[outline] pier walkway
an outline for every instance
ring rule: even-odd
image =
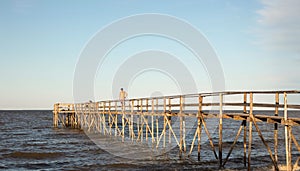
[[[243,92],[218,92],[144,98],[132,99],[125,100],[124,106],[117,100],[112,100],[71,104],[66,104],[60,103],[54,104],[53,117],[53,127],[68,127],[84,129],[86,131],[95,132],[103,135],[119,137],[121,142],[132,141],[151,144],[155,148],[165,148],[172,140],[179,152],[179,157],[184,156],[189,156],[196,151],[199,162],[201,159],[201,141],[205,135],[209,143],[212,154],[218,162],[219,167],[223,168],[230,159],[231,154],[236,147],[240,135],[242,135],[242,149],[237,149],[242,153],[244,166],[251,170],[251,152],[253,148],[252,144],[254,131],[255,131],[269,155],[275,170],[280,170],[284,168],[279,163],[278,136],[283,137],[285,145],[285,159],[284,170],[294,170],[299,169],[300,151],[299,141],[300,137],[295,135],[292,128],[300,126],[300,91],[247,91]],[[240,126],[236,127],[236,135],[225,135],[223,128],[224,119],[229,119],[233,122],[240,122]],[[260,123],[273,125],[273,134],[272,143],[264,137],[264,131],[260,127]],[[229,136],[233,138],[232,143],[226,152],[223,149],[223,138]],[[214,120],[215,127],[211,128],[207,122],[210,120]],[[211,135],[217,128],[217,141]],[[284,129],[284,135],[278,133],[279,126]],[[186,137],[191,135],[191,139]]]

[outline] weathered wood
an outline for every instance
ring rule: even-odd
[[[248,142],[249,140],[248,151],[248,169],[247,167],[248,171],[252,170],[251,169],[251,155],[252,139],[252,126],[253,110],[253,93],[250,93],[250,110],[249,117],[250,115],[249,131],[249,138]]]
[[[202,126],[201,117],[199,116],[197,116],[198,126],[197,130],[198,136],[198,161],[200,161],[201,153],[200,154],[201,150],[201,138]],[[198,115],[201,115],[202,113],[202,109],[203,97],[201,96],[199,96],[199,102]]]
[[[277,163],[275,160],[275,158],[274,158],[271,150],[267,143],[264,139],[262,134],[255,120],[253,115],[249,116],[254,118],[252,118],[253,124],[254,124],[257,131],[259,135],[259,136],[266,147],[268,151],[272,161],[275,169],[276,171],[279,170]]]
[[[243,131],[244,129],[243,138],[243,142],[244,154],[243,158],[244,162],[244,167],[246,167],[247,161],[247,124],[246,120],[241,121],[243,122]]]
[[[166,98],[164,98],[164,120],[163,118],[164,122],[164,132],[163,136],[164,134],[163,145],[164,149],[166,146],[166,125],[167,127],[166,120],[166,116],[165,118],[166,114],[166,105],[167,101],[166,103]]]
[[[293,170],[292,155],[292,135],[291,137],[292,131],[292,127],[290,126],[288,126],[288,139],[289,137],[288,141],[288,145],[289,149],[288,148],[289,158],[289,162],[291,163],[288,163],[288,169],[289,169]]]
[[[153,117],[154,111],[154,99],[151,99],[151,113],[152,113],[151,117],[151,121],[152,135],[152,142],[153,144],[155,140],[154,137],[154,115]]]
[[[290,141],[289,130],[289,126],[287,125],[285,125],[285,142],[286,150],[285,148],[286,154],[286,163],[287,169],[288,171],[292,170],[292,165],[290,153]],[[284,92],[284,120],[286,123],[288,119],[287,106],[287,94],[288,93]]]
[[[125,118],[124,109],[122,105],[122,112],[123,110],[122,119],[122,142],[124,142],[125,138]]]
[[[143,116],[143,99],[140,99],[140,105],[139,103],[140,107],[140,112],[141,112],[140,116],[141,114],[140,121],[140,135],[141,133],[140,138],[141,142],[143,142],[143,125],[144,127],[143,119],[142,114]]]
[[[213,151],[215,158],[218,159],[217,153],[216,153],[213,141],[208,129],[206,125],[206,123],[203,117],[202,113],[200,113],[201,123],[203,124],[205,132],[206,132],[206,134],[208,137],[210,144],[211,147]]]
[[[181,116],[180,119],[180,131],[179,129],[180,135],[180,143],[179,148],[180,158],[182,155],[183,149],[182,151],[183,144],[183,130],[182,132],[183,126],[183,120]],[[180,100],[180,114],[182,114],[183,110],[183,98],[181,95]]]
[[[160,116],[156,116],[156,139],[158,143],[159,131],[159,126],[158,117]],[[158,113],[158,99],[156,99],[156,110]]]
[[[224,94],[220,93],[219,98],[220,101],[219,104],[220,102],[219,106],[220,110],[219,108],[219,168],[222,168],[223,167],[222,162],[222,137],[223,133],[222,135],[223,121],[222,122],[223,117],[222,115],[223,113],[223,95]]]
[[[115,117],[115,134],[113,135],[117,136],[118,124],[118,115],[116,112]],[[117,110],[117,102],[114,102],[115,106],[115,113]]]
[[[169,121],[168,118],[165,118],[167,123],[169,127],[169,129],[173,135],[174,138],[178,146],[180,145],[178,141],[175,133],[174,132],[170,123],[170,119]],[[166,117],[166,116],[165,115],[165,117]]]
[[[183,117],[183,138],[182,136],[183,140],[182,139],[183,143],[183,150],[185,154],[187,150],[186,149],[186,124],[185,117]]]
[[[232,151],[233,151],[234,148],[239,136],[240,136],[240,134],[244,126],[244,122],[243,124],[244,121],[242,121],[241,125],[235,138],[233,144],[232,144],[230,149],[223,164],[221,165],[224,167],[230,156]]]
[[[168,98],[168,101],[169,109],[168,113],[172,113],[172,108],[171,110],[172,105],[171,102],[171,98]],[[171,135],[171,129],[169,129],[169,147],[171,144],[171,138],[172,140]],[[168,122],[172,123],[171,122],[171,117],[169,117],[167,118]],[[170,123],[169,125],[171,125]]]
[[[105,135],[117,136],[122,137],[123,143],[128,138],[133,141],[136,140],[142,143],[144,137],[147,143],[155,144],[157,148],[165,148],[166,140],[166,135],[169,134],[169,144],[171,144],[174,138],[176,142],[181,156],[186,150],[187,144],[190,140],[185,138],[186,134],[186,124],[185,117],[194,118],[194,121],[197,125],[191,134],[193,135],[192,144],[189,150],[189,157],[192,153],[197,140],[198,146],[197,151],[198,155],[198,159],[200,162],[202,124],[208,137],[211,148],[215,156],[218,161],[219,167],[225,166],[230,157],[230,155],[235,148],[237,140],[243,129],[244,131],[243,143],[244,155],[244,164],[246,167],[247,159],[247,122],[249,122],[248,155],[248,171],[251,167],[252,126],[254,125],[261,140],[264,144],[271,157],[275,169],[277,169],[278,156],[278,127],[285,126],[285,138],[287,165],[288,169],[292,169],[292,142],[300,152],[300,148],[296,138],[292,133],[292,127],[300,125],[300,118],[296,117],[292,118],[287,116],[288,109],[300,109],[300,104],[287,104],[287,94],[300,94],[300,91],[254,91],[252,92],[219,92],[169,96],[150,98],[133,99],[125,100],[124,106],[117,100],[71,104],[61,103],[54,104],[53,113],[53,127],[65,127],[80,128],[89,131],[95,131]],[[223,119],[242,120],[242,124],[238,130],[236,136],[224,161],[222,157],[223,149],[223,132]],[[270,123],[274,125],[274,155],[265,140],[256,122]],[[219,137],[218,146],[219,154],[217,155],[210,132],[206,124],[206,120],[211,118],[218,118],[219,122]],[[269,103],[254,103],[253,98],[253,94],[267,95],[271,94],[275,95],[275,102]],[[275,110],[274,115],[268,115],[263,112],[254,114],[254,107],[258,109],[262,107]],[[242,103],[230,101],[226,101],[226,96],[240,95],[245,96]],[[220,101],[217,103],[203,103],[203,99],[207,98],[210,99],[214,96],[219,97]],[[222,109],[226,106],[233,106],[241,109],[237,111],[227,111]],[[211,111],[207,112],[201,108],[208,108],[214,106],[219,106],[219,111]],[[179,117],[180,123],[175,127],[176,123],[172,124],[171,117]],[[279,95],[284,94],[284,104],[279,104]],[[122,115],[122,124],[118,123],[118,115]],[[279,110],[284,110],[284,116],[279,115]],[[250,94],[250,101],[247,103],[247,95]],[[197,108],[197,111],[189,110]],[[163,122],[160,127],[159,121]],[[187,106],[187,111],[183,106]],[[249,107],[249,113],[246,111]]]
[[[109,103],[108,106],[109,104],[108,109],[108,113],[109,113],[108,117],[109,131],[109,135],[112,135],[112,129],[111,116],[111,101],[107,102]]]
[[[200,161],[200,159],[201,153],[200,155],[201,149],[201,137],[202,127],[202,123],[200,117],[198,117],[198,127],[196,133],[197,131],[198,137],[198,161]]]
[[[190,151],[188,155],[188,157],[191,155],[193,150],[195,141],[198,134],[198,127],[194,134],[191,146]],[[198,162],[200,158],[199,157],[199,151],[198,154]],[[180,143],[179,146],[180,148]],[[200,118],[199,117],[199,119],[200,119]],[[199,147],[199,146],[198,145],[198,147]]]
[[[294,133],[291,133],[291,137],[295,145],[299,152],[300,152],[300,146],[297,141],[294,135],[292,134]]]
[[[146,121],[146,126],[145,130],[146,138],[146,143],[148,140],[148,129],[149,131],[148,126],[148,119],[147,119],[143,121]],[[148,99],[146,99],[146,112],[148,112],[148,107],[149,103],[148,105]],[[146,117],[147,117],[147,116],[146,115]]]
[[[274,155],[276,163],[278,163],[278,123],[274,123]],[[279,97],[279,93],[276,93],[275,96],[275,102],[276,108],[275,106],[275,111],[274,115],[277,116],[278,116]]]
[[[247,161],[247,155],[246,157],[247,153],[247,125],[246,120],[243,120],[243,127],[244,133],[243,142],[244,154],[243,158],[244,162],[244,167],[246,167]],[[243,93],[244,95],[244,104],[243,113],[246,114],[247,112],[247,93]]]

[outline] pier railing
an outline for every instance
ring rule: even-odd
[[[286,170],[292,170],[298,167],[300,148],[297,140],[292,131],[292,126],[300,126],[300,112],[295,116],[289,116],[289,112],[300,110],[300,91],[250,91],[248,92],[219,92],[156,97],[129,99],[125,100],[124,106],[119,100],[114,100],[69,104],[58,103],[54,105],[53,118],[54,127],[67,127],[80,128],[89,131],[94,131],[106,135],[120,137],[122,141],[135,141],[143,143],[152,143],[158,148],[165,148],[167,143],[175,140],[180,156],[183,154],[191,155],[196,145],[197,149],[199,162],[200,160],[202,130],[204,130],[209,142],[214,156],[218,161],[219,167],[223,167],[227,163],[240,135],[243,130],[243,158],[244,166],[250,170],[251,162],[251,154],[253,130],[256,130],[261,140],[268,152],[275,170],[279,170],[278,157],[278,126],[284,126]],[[242,122],[241,123],[233,142],[225,158],[223,158],[223,119],[230,119]],[[274,124],[274,142],[273,150],[265,139],[261,130],[256,122],[262,122],[270,124]],[[207,125],[207,120],[211,118],[217,118],[216,125],[218,129],[218,145],[216,146],[211,135],[211,131]],[[295,145],[298,155],[295,165],[292,163],[292,145]],[[187,130],[193,135],[191,141],[186,140]],[[192,127],[186,128],[187,125],[195,125]],[[288,103],[288,98],[292,101]]]

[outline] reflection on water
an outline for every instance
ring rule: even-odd
[[[140,149],[132,151],[125,149],[121,151],[122,155],[149,155],[149,158],[145,157],[140,160],[132,160],[113,155],[100,148],[92,141],[89,138],[83,131],[75,129],[54,129],[52,126],[52,111],[0,111],[0,169],[9,169],[14,170],[27,169],[58,170],[56,169],[87,170],[93,169],[100,170],[123,169],[128,170],[160,169],[164,170],[169,169],[192,169],[213,170],[218,169],[218,162],[215,158],[208,142],[201,144],[201,162],[197,162],[197,153],[195,149],[190,158],[184,157],[180,160],[178,157],[178,149],[174,149],[163,155],[153,157],[148,154],[146,147],[144,152]],[[253,167],[257,167],[257,169],[270,169],[271,160],[255,129],[253,132],[253,143],[252,156]],[[224,159],[233,141],[241,122],[225,119],[223,125],[224,129],[223,136],[224,145],[223,150]],[[235,150],[233,150],[231,158],[226,165],[226,168],[237,169],[245,169],[243,166],[243,132],[237,142]],[[258,123],[259,127],[263,132],[264,137],[273,150],[273,132],[274,126],[271,124],[266,124]],[[281,163],[285,163],[284,142],[284,129],[281,125],[279,128],[279,158]],[[113,143],[120,143],[111,138],[94,134],[102,141],[107,142],[106,147]],[[293,127],[293,132],[296,137],[300,137],[300,131],[299,127]],[[218,139],[217,130],[212,135],[214,142],[217,148]],[[298,156],[300,155],[293,146],[293,156]],[[202,131],[203,139],[207,135]],[[300,114],[294,112],[294,116]],[[192,138],[192,136],[187,136],[187,138]]]

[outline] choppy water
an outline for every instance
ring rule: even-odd
[[[167,155],[156,158],[137,160],[126,159],[115,156],[98,147],[83,131],[75,129],[52,128],[52,111],[0,111],[0,169],[11,170],[59,170],[57,169],[71,170],[143,170],[147,169],[152,170],[180,170],[187,169],[214,170],[218,169],[218,161],[215,159],[208,142],[201,145],[201,162],[197,161],[196,149],[190,158],[180,159],[174,155]],[[271,160],[266,149],[254,129],[253,136],[252,163],[256,170],[261,170],[270,169]],[[224,154],[223,158],[225,158],[240,125],[240,121],[224,120],[224,126],[223,137],[224,145],[223,150]],[[229,161],[224,168],[232,170],[238,169],[241,170],[246,169],[243,165],[243,143],[241,135]],[[264,132],[263,135],[270,146],[273,150],[273,125],[259,123],[260,129]],[[284,163],[285,159],[284,146],[284,130],[281,125],[279,128],[279,157],[280,163]],[[299,143],[300,131],[300,127],[293,127],[293,132]],[[293,146],[293,160],[300,155]],[[218,142],[218,136],[216,132],[212,134],[216,146]],[[292,112],[292,115],[299,117],[299,113]]]

